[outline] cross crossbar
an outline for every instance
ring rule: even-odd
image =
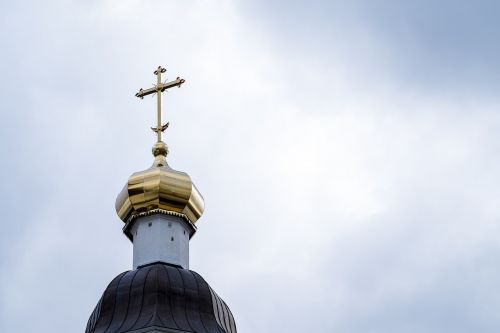
[[[148,95],[157,93],[158,91],[163,92],[168,89],[178,86],[179,88],[185,81],[185,80],[178,77],[177,79],[166,83],[161,83],[158,85],[156,85],[151,88],[143,90],[142,88],[134,95],[142,99],[146,96]]]

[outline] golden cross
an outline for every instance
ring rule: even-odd
[[[166,124],[162,124],[161,117],[161,93],[170,88],[175,87],[179,87],[186,81],[178,77],[174,80],[169,82],[161,82],[161,74],[166,72],[166,69],[160,66],[153,72],[157,77],[157,83],[151,88],[144,90],[141,88],[138,93],[134,95],[142,99],[146,96],[152,94],[157,94],[157,126],[151,128],[157,135],[157,141],[160,142],[162,141],[162,133],[168,128],[169,124],[168,121]]]

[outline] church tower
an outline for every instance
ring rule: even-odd
[[[140,89],[136,96],[140,98],[152,94],[157,94],[157,125],[151,129],[157,134],[157,140],[152,149],[154,160],[153,165],[148,169],[132,174],[116,199],[116,212],[124,224],[123,231],[133,244],[133,270],[123,272],[113,279],[106,289],[87,322],[86,333],[122,333],[126,332],[143,333],[175,332],[224,333],[237,333],[234,319],[229,308],[200,275],[189,269],[189,241],[196,231],[196,222],[204,212],[204,200],[188,174],[172,169],[167,163],[168,146],[162,141],[162,134],[170,124],[161,124],[161,94],[167,89],[181,86],[185,81],[181,78],[168,82],[162,82],[161,75],[167,71],[160,66],[154,73],[158,79],[156,85],[146,90]]]

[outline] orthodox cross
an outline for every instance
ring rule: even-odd
[[[161,93],[170,88],[175,87],[179,87],[186,81],[178,77],[174,80],[169,82],[161,82],[161,74],[166,72],[166,69],[160,66],[153,72],[157,77],[157,83],[151,88],[144,90],[141,88],[138,93],[134,95],[142,99],[146,96],[152,94],[157,94],[157,126],[151,128],[157,135],[157,140],[158,142],[162,141],[162,133],[168,128],[169,124],[168,121],[166,124],[162,124],[161,117]]]

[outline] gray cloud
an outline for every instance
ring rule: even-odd
[[[418,2],[385,0],[381,1],[359,1],[347,2],[338,1],[314,1],[306,3],[294,0],[284,7],[277,1],[242,3],[243,12],[254,20],[256,27],[263,27],[284,52],[290,54],[309,54],[311,59],[321,59],[326,62],[336,59],[342,62],[342,67],[350,76],[383,77],[393,80],[399,89],[410,90],[418,89],[438,95],[458,93],[493,97],[498,87],[497,61],[500,49],[497,44],[499,25],[495,15],[499,8],[495,1],[423,1]]]
[[[280,5],[221,2],[73,2],[61,4],[55,2],[2,4],[0,38],[3,45],[1,117],[3,240],[1,244],[0,331],[81,331],[106,284],[120,272],[131,267],[131,245],[121,233],[121,224],[114,211],[114,200],[130,173],[149,167],[153,137],[148,128],[154,120],[154,100],[137,101],[132,94],[154,81],[150,72],[160,63],[168,67],[170,76],[182,75],[187,81],[183,88],[166,94],[166,118],[172,123],[165,138],[171,149],[170,166],[189,173],[205,197],[207,208],[191,246],[192,269],[202,274],[232,308],[240,331],[396,332],[497,331],[500,324],[494,311],[497,307],[498,209],[499,126],[498,101],[490,91],[495,84],[496,50],[489,42],[495,31],[486,6],[468,11],[458,5],[448,13],[446,4],[412,7],[408,4],[326,3]],[[457,77],[468,74],[474,72],[465,92]],[[467,38],[457,40],[455,26],[461,34],[474,28]],[[429,78],[422,69],[442,67]]]

